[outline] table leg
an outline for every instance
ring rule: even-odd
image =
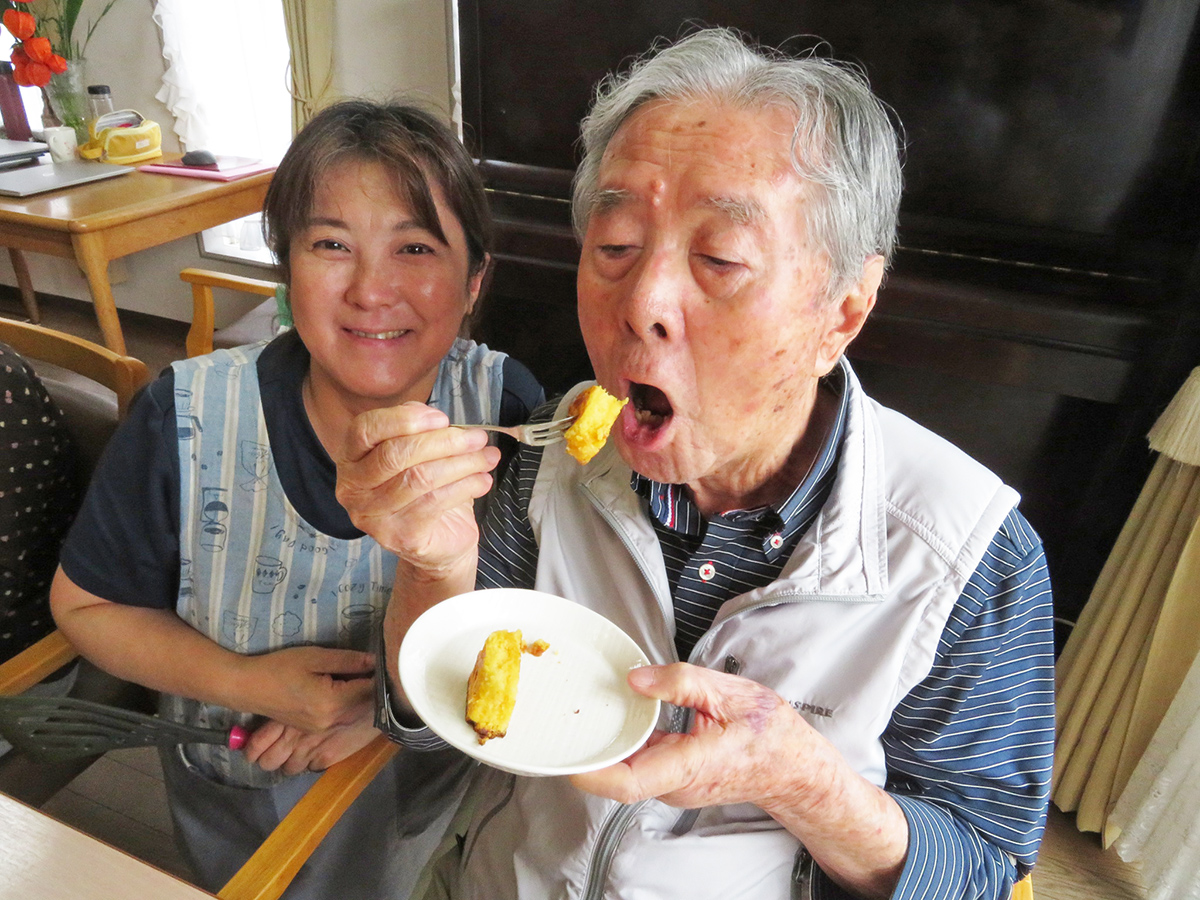
[[[35,293],[27,264],[22,251],[15,248],[8,248],[10,258],[17,280],[23,305],[31,321],[35,324],[40,324],[40,314]]]
[[[126,347],[120,325],[116,306],[108,276],[108,260],[97,237],[86,233],[75,233],[72,237],[76,258],[87,278],[92,296],[98,323],[106,346],[120,355],[126,355]]]

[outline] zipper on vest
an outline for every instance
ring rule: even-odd
[[[811,855],[803,845],[796,852],[792,876],[792,894],[793,900],[812,900],[812,871],[814,863]]]
[[[610,868],[619,842],[635,816],[650,800],[644,800],[633,804],[622,804],[610,812],[603,823],[589,859],[581,900],[602,900]]]
[[[611,865],[619,842],[635,816],[650,800],[644,800],[634,804],[620,804],[606,816],[589,857],[581,900],[602,900]],[[673,600],[668,596],[665,601],[655,589],[653,579],[636,548],[619,525],[615,516],[589,491],[585,491],[593,506],[618,537],[637,566],[645,582],[663,608],[671,608],[673,617]],[[669,728],[673,732],[681,732],[690,727],[691,711],[676,707],[672,711]],[[685,810],[677,821],[673,833],[684,834],[691,828],[699,814],[699,810]],[[700,647],[707,643],[713,629],[710,627],[689,656],[689,661],[695,658]],[[736,614],[774,604],[778,600],[764,600]],[[734,660],[736,667],[740,669],[740,663]],[[675,653],[673,641],[670,652]]]
[[[764,598],[733,613],[719,623],[722,625],[735,618],[764,607],[804,601],[807,597],[791,595],[785,592],[775,594]],[[689,655],[688,662],[694,664],[696,660],[708,646],[717,627],[718,623],[714,622],[697,641]],[[734,657],[728,656],[722,663],[725,672],[736,675],[740,673],[742,662]]]

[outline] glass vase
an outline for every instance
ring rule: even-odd
[[[70,61],[66,72],[52,75],[50,82],[44,88],[52,110],[61,123],[74,128],[79,146],[84,145],[89,139],[86,121],[87,111],[87,99],[83,60],[75,59]]]

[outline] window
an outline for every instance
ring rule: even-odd
[[[32,86],[19,86],[19,90],[25,110],[27,119],[33,136],[40,139],[43,129],[42,117],[43,113],[43,94],[40,88]],[[0,48],[9,48],[16,43],[6,28],[0,23]],[[2,58],[7,59],[7,54]]]
[[[281,2],[274,0],[159,0],[153,14],[161,29],[167,68],[158,97],[175,114],[175,130],[185,149],[205,149],[217,154],[278,162],[291,140],[291,96],[288,83],[289,54]],[[260,216],[255,215],[201,233],[202,254],[271,266],[273,261],[262,240]]]

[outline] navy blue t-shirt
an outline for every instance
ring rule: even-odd
[[[179,522],[180,512],[180,482],[173,370],[168,368],[137,397],[127,418],[108,444],[61,554],[62,569],[78,587],[107,600],[141,607],[175,608],[180,574]],[[315,435],[303,405],[301,386],[309,365],[309,353],[293,330],[273,340],[258,357],[257,369],[267,431],[281,486],[298,513],[318,530],[346,541],[363,536],[335,498],[336,466]],[[526,367],[510,357],[503,364],[504,384],[500,419],[503,424],[519,424],[544,398],[542,388]]]

